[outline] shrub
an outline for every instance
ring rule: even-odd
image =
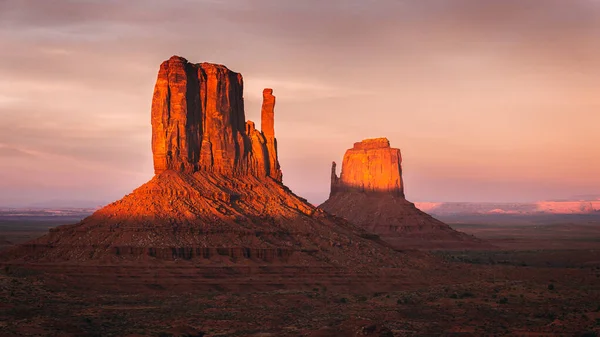
[[[468,291],[466,292],[464,292],[458,297],[462,299],[463,298],[472,298],[476,296],[472,293]]]

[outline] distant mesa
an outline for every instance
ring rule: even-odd
[[[524,203],[506,202],[502,203],[494,202],[452,202],[436,203],[426,202],[416,203],[417,207],[432,214],[443,216],[478,215],[504,214],[513,215],[531,216],[548,215],[561,215],[576,214],[583,215],[600,213],[600,200],[565,200],[563,201],[543,201]]]
[[[402,159],[400,150],[391,147],[388,138],[374,138],[355,143],[353,148],[347,150],[344,156],[340,177],[337,176],[336,163],[332,163],[331,182],[331,191],[329,199],[319,206],[325,211],[348,220],[378,235],[397,249],[412,248],[461,248],[486,246],[484,242],[474,237],[454,230],[446,224],[421,211],[405,198],[402,174]]]
[[[257,130],[253,122],[245,120],[242,76],[221,65],[206,63],[193,64],[181,57],[174,56],[160,65],[153,97],[151,114],[152,142],[155,176],[149,181],[121,199],[103,208],[76,224],[57,227],[44,236],[3,253],[1,258],[16,261],[99,263],[112,264],[126,260],[141,263],[169,260],[190,260],[196,263],[217,265],[279,263],[302,268],[303,274],[294,275],[294,280],[299,281],[298,275],[307,275],[306,266],[318,267],[322,270],[375,270],[382,266],[418,267],[409,257],[397,255],[389,246],[363,229],[342,219],[331,216],[297,196],[282,184],[282,174],[278,160],[274,126],[275,99],[272,89],[264,89],[261,119],[261,131]]]
[[[404,187],[402,179],[401,154],[399,149],[391,148],[388,139],[384,138],[377,138],[375,139],[366,139],[361,142],[354,143],[354,147],[346,151],[343,160],[341,176],[338,178],[336,172],[336,162],[332,163],[331,190],[331,196],[337,194],[351,191],[366,192],[381,192],[404,198]]]

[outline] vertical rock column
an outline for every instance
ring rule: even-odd
[[[277,151],[277,144],[274,131],[274,118],[275,96],[272,96],[273,90],[269,88],[263,89],[263,101],[261,113],[261,130],[265,138],[268,156],[268,175],[277,181],[282,182],[282,173],[278,162]]]
[[[199,105],[198,80],[195,73],[195,69],[183,58],[173,57],[161,64],[153,96],[151,116],[152,130],[152,148],[154,156],[154,167],[156,175],[169,169],[185,172],[195,172],[199,157],[200,149],[200,140],[202,131],[200,121],[202,117]]]
[[[200,168],[212,170],[225,174],[230,174],[242,170],[246,163],[241,162],[244,151],[245,118],[243,102],[243,82],[242,75],[232,72],[224,66],[207,63],[199,64],[198,75],[200,83],[200,99],[204,109],[203,132],[200,157]]]
[[[331,185],[330,196],[334,194],[338,191],[339,179],[336,172],[337,168],[336,170],[337,165],[335,161],[332,162],[331,175]]]

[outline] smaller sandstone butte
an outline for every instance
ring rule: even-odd
[[[348,191],[371,192],[380,192],[389,193],[400,197],[404,197],[401,163],[402,159],[399,149],[391,148],[389,142],[386,138],[377,138],[375,139],[368,139],[355,143],[353,148],[346,151],[343,161],[341,176],[338,178],[335,172],[335,161],[332,166],[332,177],[331,194]]]
[[[330,198],[318,207],[330,213],[348,220],[378,235],[397,249],[416,248],[473,248],[485,245],[482,241],[466,234],[456,231],[446,224],[421,211],[412,203],[405,199],[402,175],[402,157],[399,149],[390,147],[389,139],[383,138],[374,138],[355,143],[353,148],[347,150],[344,156],[341,173],[338,178],[336,171],[336,162],[332,163]]]

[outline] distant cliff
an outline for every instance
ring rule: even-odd
[[[416,202],[415,205],[420,209],[426,212],[437,215],[484,214],[505,214],[528,215],[553,214],[596,214],[600,213],[600,200],[583,200],[581,201],[543,201],[532,203],[486,203],[464,202]]]

